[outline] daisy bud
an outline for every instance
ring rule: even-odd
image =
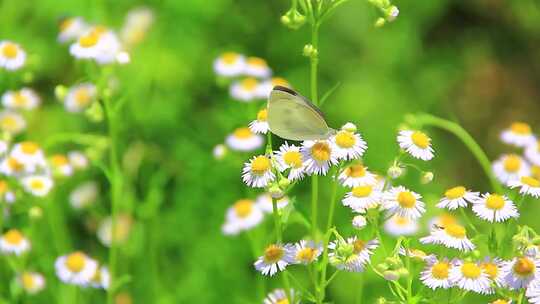
[[[63,85],[57,85],[54,90],[55,97],[60,101],[63,101],[67,93],[68,89]]]
[[[354,123],[348,122],[342,126],[341,129],[341,130],[346,131],[353,133],[357,131],[357,127]]]
[[[316,49],[312,46],[314,45],[308,44],[306,46],[305,44],[303,51],[303,55],[306,57],[316,57],[318,53],[317,49]]]
[[[43,213],[41,208],[37,206],[33,206],[35,207],[31,207],[28,212],[29,212],[29,217],[32,219],[36,220],[41,218]]]
[[[283,177],[279,180],[278,184],[280,188],[287,188],[290,184],[290,180],[284,177]]]
[[[281,23],[291,29],[295,30],[299,28],[305,23],[306,19],[304,15],[303,15],[295,9],[290,9],[286,14],[281,17]]]
[[[376,304],[385,304],[389,303],[385,298],[381,297],[382,298],[378,298],[375,303]]]
[[[399,9],[395,6],[393,5],[388,8],[387,8],[385,12],[386,16],[386,20],[387,20],[390,22],[394,21],[397,17],[399,14]]]
[[[400,268],[396,271],[399,273],[400,277],[405,278],[407,278],[410,274],[409,270],[407,268],[401,267],[403,268]]]
[[[277,199],[282,198],[284,194],[282,190],[279,186],[278,184],[274,184],[268,189],[268,193],[273,197],[271,198]]]
[[[379,272],[383,272],[389,269],[389,265],[386,263],[379,263],[381,264],[377,264],[376,267]]]
[[[385,25],[386,21],[384,18],[380,17],[379,17],[374,24],[375,27],[379,28]]]
[[[403,170],[399,165],[395,164],[389,168],[387,172],[388,176],[389,176],[393,179],[397,179],[398,178],[403,174]]]
[[[383,271],[383,276],[386,280],[391,281],[397,281],[399,278],[399,273],[396,271],[388,270],[384,272]]]
[[[227,147],[223,144],[217,144],[213,149],[213,155],[215,159],[219,160],[223,159],[226,155],[228,151]]]
[[[85,110],[85,114],[88,118],[90,120],[93,122],[99,122],[103,121],[104,115],[102,107],[100,103],[98,102],[93,102],[89,108]]]
[[[430,172],[423,172],[422,177],[421,175],[421,180],[420,180],[422,184],[428,184],[433,181],[434,176],[433,172],[429,171]]]
[[[402,267],[403,265],[403,264],[400,258],[393,256],[395,257],[389,257],[385,260],[390,266],[391,267],[396,269]]]
[[[522,247],[527,246],[529,242],[528,238],[525,237],[521,235],[515,235],[512,239],[516,246],[518,247]]]
[[[361,215],[358,215],[353,218],[352,223],[353,227],[359,230],[363,229],[367,224],[366,218],[365,217]]]

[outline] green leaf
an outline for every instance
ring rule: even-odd
[[[324,94],[319,103],[319,107],[323,107],[322,106],[326,100],[341,84],[341,82],[338,82]]]

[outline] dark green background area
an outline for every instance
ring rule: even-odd
[[[174,178],[163,186],[164,201],[154,218],[139,219],[130,242],[136,244],[122,253],[121,269],[134,277],[126,288],[135,298],[136,303],[259,303],[262,299],[258,293],[251,249],[245,235],[225,238],[220,231],[226,209],[237,199],[256,196],[257,192],[246,188],[240,178],[241,165],[251,155],[232,153],[223,161],[213,160],[212,151],[234,128],[246,125],[264,103],[248,105],[229,99],[227,87],[218,84],[212,69],[213,59],[226,50],[265,58],[277,76],[286,77],[299,92],[309,96],[309,60],[301,55],[303,47],[310,40],[308,26],[294,32],[282,26],[278,19],[289,7],[288,1],[211,0],[153,1],[67,1],[47,0],[25,1],[3,0],[0,4],[0,38],[18,41],[31,56],[32,85],[45,99],[43,112],[31,121],[29,138],[43,138],[54,132],[70,130],[101,130],[81,116],[68,116],[52,96],[56,84],[70,85],[84,77],[66,48],[56,42],[58,22],[65,15],[79,15],[89,21],[119,28],[129,8],[145,4],[155,12],[155,22],[146,40],[131,53],[132,63],[119,70],[120,89],[129,101],[123,117],[121,143],[125,148],[137,140],[156,147],[154,157],[167,160],[163,166],[144,165],[136,185],[137,191],[146,192],[150,177],[158,170],[174,171]],[[363,0],[349,0],[323,25],[320,35],[320,91],[321,95],[340,81],[340,86],[323,107],[330,124],[336,128],[348,121],[356,123],[369,145],[365,160],[370,169],[384,173],[398,151],[395,138],[398,127],[407,113],[424,111],[457,121],[475,137],[492,160],[508,149],[497,140],[500,130],[514,120],[525,120],[537,128],[540,109],[540,6],[536,0],[414,1],[394,1],[401,11],[397,20],[379,29],[372,27],[379,12]],[[424,168],[435,172],[435,181],[429,185],[419,185],[417,173],[412,172],[402,182],[424,196],[432,214],[437,197],[448,187],[461,183],[480,191],[489,191],[488,183],[478,164],[457,139],[439,130],[427,130],[433,139],[437,157]],[[362,303],[372,303],[376,297],[389,295],[385,282],[369,272],[365,274],[341,274],[331,285],[328,298],[336,303]],[[82,231],[80,220],[69,218],[70,236],[79,245],[96,241]],[[294,193],[299,211],[310,211],[307,180]],[[351,213],[339,204],[335,215],[338,228],[350,232]],[[329,196],[328,177],[322,180],[321,221],[325,219]],[[254,233],[269,241],[272,226],[269,220]],[[534,223],[536,205],[525,206],[523,222]],[[305,233],[301,227],[291,226],[286,240],[295,241]],[[266,291],[279,286],[280,280],[266,279]],[[96,250],[92,254],[105,256],[105,248],[85,244]],[[479,303],[474,297],[467,297],[468,303]],[[155,251],[145,251],[148,245]]]

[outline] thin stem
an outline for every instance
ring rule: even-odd
[[[282,238],[281,221],[278,209],[277,208],[277,203],[276,199],[272,198],[272,206],[274,222],[275,225],[276,241],[279,244],[283,243],[282,242]]]
[[[311,99],[314,104],[318,105],[319,100],[318,99],[318,85],[317,80],[318,82],[317,76],[318,70],[318,38],[319,24],[315,21],[312,25],[312,40],[311,44],[314,50],[310,57],[310,63],[311,67],[310,71],[311,95]]]
[[[312,198],[311,203],[311,219],[312,233],[312,237],[314,241],[317,241],[318,237],[317,232],[318,202],[318,177],[315,173],[312,177],[311,182],[312,187],[311,188],[311,194]]]
[[[460,210],[460,212],[469,226],[474,232],[476,234],[478,234],[478,230],[477,229],[469,218],[464,209],[465,208],[459,208]]]
[[[453,122],[425,113],[421,113],[414,116],[415,122],[422,126],[424,125],[433,126],[446,130],[453,134],[461,140],[474,156],[480,164],[489,180],[493,190],[498,193],[503,193],[503,190],[500,184],[496,179],[491,169],[491,162],[485,153],[479,145],[469,133],[459,125]]]

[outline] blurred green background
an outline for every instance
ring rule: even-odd
[[[253,257],[245,236],[225,237],[220,233],[226,208],[239,198],[256,196],[257,192],[247,189],[240,179],[241,165],[250,155],[233,153],[221,162],[213,158],[211,149],[236,127],[243,126],[253,119],[257,108],[233,101],[226,87],[219,85],[212,69],[212,61],[223,51],[235,51],[266,59],[276,75],[284,77],[299,91],[309,96],[309,65],[301,50],[310,39],[308,27],[293,32],[280,24],[279,18],[289,7],[289,1],[212,0],[152,1],[71,1],[45,0],[25,1],[3,0],[0,4],[0,38],[14,40],[22,44],[34,61],[32,86],[41,93],[46,106],[30,127],[29,138],[41,138],[62,130],[101,130],[81,117],[66,116],[61,106],[54,101],[53,91],[56,84],[71,84],[83,76],[65,47],[56,42],[59,19],[67,15],[83,16],[88,21],[119,28],[128,9],[143,5],[155,11],[155,21],[146,40],[131,53],[131,64],[121,68],[118,76],[120,87],[129,100],[123,115],[121,145],[127,149],[137,142],[152,147],[149,158],[135,178],[132,202],[136,224],[128,245],[122,252],[121,269],[134,277],[125,288],[132,295],[135,303],[260,303],[255,281],[261,276],[252,268]],[[322,27],[320,39],[320,94],[341,81],[341,86],[323,106],[331,126],[337,127],[348,121],[356,123],[369,146],[365,162],[372,170],[384,172],[397,152],[396,131],[406,113],[424,111],[457,121],[474,136],[493,160],[506,149],[498,141],[499,131],[514,120],[523,120],[537,126],[540,109],[540,6],[537,0],[413,1],[393,1],[400,9],[398,20],[379,29],[372,26],[379,13],[365,1],[349,0]],[[415,174],[404,182],[426,196],[428,205],[433,203],[444,189],[459,183],[487,192],[487,182],[479,166],[458,140],[439,130],[430,130],[437,154],[431,168],[436,173],[433,185],[419,187]],[[388,293],[385,283],[369,274],[341,274],[330,287],[329,298],[336,303],[352,303],[361,297],[360,281],[364,280],[363,303],[372,303],[374,298]],[[74,243],[97,255],[105,255],[105,249],[94,246],[81,217],[67,214],[69,233]],[[152,180],[161,171],[173,177],[160,184],[159,210],[150,216],[138,210]],[[296,194],[297,207],[304,211],[309,210],[308,182],[303,182]],[[348,227],[351,213],[338,205],[336,219],[338,227]],[[266,291],[279,285],[278,279],[265,279]],[[286,236],[294,240],[303,236],[299,227]],[[44,294],[34,303],[47,303],[51,295]],[[528,213],[523,221],[532,223],[533,212]],[[322,202],[328,201],[328,194],[322,193]],[[320,219],[325,218],[325,203]],[[93,295],[99,303],[102,295]]]

